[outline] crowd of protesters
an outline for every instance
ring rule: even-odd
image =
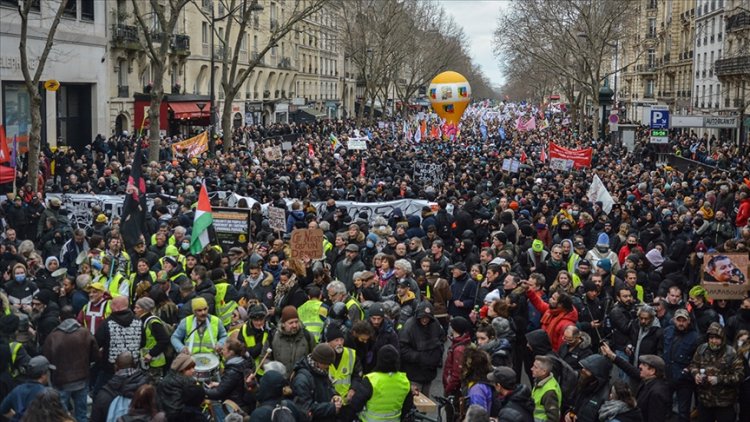
[[[212,420],[385,421],[409,419],[417,395],[450,397],[455,420],[546,421],[720,421],[750,421],[750,298],[712,299],[701,285],[704,254],[750,251],[750,185],[747,159],[728,143],[693,133],[672,135],[673,151],[720,167],[696,166],[685,172],[657,164],[656,152],[642,135],[633,151],[556,123],[546,130],[516,131],[512,119],[480,119],[480,109],[474,108],[453,140],[425,136],[417,144],[401,119],[361,128],[352,121],[248,127],[235,131],[232,151],[190,158],[172,154],[166,138],[159,159],[143,166],[148,194],[155,197],[143,235],[136,245],[123,245],[119,218],[92,207],[91,227],[78,227],[58,198],[46,198],[45,192],[124,194],[135,147],[132,137],[99,138],[83,152],[43,152],[44,192],[34,193],[29,184],[0,205],[4,227],[0,249],[0,416],[13,421],[191,421]],[[204,183],[209,191],[223,190],[255,198],[247,243],[224,250],[215,241],[199,253],[191,253],[191,232],[198,191]],[[323,257],[292,258],[288,238],[272,231],[260,203],[287,208],[287,229],[319,228],[325,233]],[[426,199],[436,204],[408,216],[400,208],[387,215],[351,214],[336,201],[385,201],[405,198]],[[593,147],[592,168],[559,171],[540,157],[550,141],[570,148]],[[287,133],[299,136],[282,160],[268,161],[261,151]],[[594,175],[598,175],[615,201],[611,211],[586,196]],[[442,164],[442,181],[413,179],[414,161]],[[346,150],[346,138],[356,129],[370,137],[367,151]],[[517,174],[502,170],[503,158],[525,158]],[[331,145],[331,133],[345,145],[340,150]],[[514,112],[537,113],[538,109],[517,107]],[[327,202],[321,210],[310,205],[313,201]],[[204,368],[214,355],[217,367]]]

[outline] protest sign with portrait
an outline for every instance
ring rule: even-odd
[[[747,254],[737,253],[711,253],[704,256],[702,279],[701,285],[705,288],[709,296],[713,299],[741,299],[745,297],[747,291],[750,286],[748,282],[748,266],[750,262]]]

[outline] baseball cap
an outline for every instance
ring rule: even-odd
[[[675,312],[674,317],[675,319],[679,318],[683,318],[689,320],[690,318],[689,312],[685,309],[679,309]]]
[[[538,239],[535,239],[532,243],[532,250],[535,252],[539,253],[543,251],[544,247],[544,245],[542,241]]]
[[[50,363],[46,357],[41,355],[31,358],[26,368],[26,375],[30,378],[37,378],[44,374],[50,370],[56,370],[56,367]]]
[[[516,380],[517,376],[514,370],[510,368],[506,367],[498,367],[488,374],[487,379],[490,381],[500,385],[504,388],[508,389],[512,389],[516,384]]]
[[[99,282],[94,282],[96,283],[92,283],[87,286],[87,290],[94,290],[101,291],[105,291],[106,289],[103,283]]]

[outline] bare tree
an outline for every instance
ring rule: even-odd
[[[50,52],[54,44],[54,38],[63,13],[68,0],[61,0],[48,31],[43,49],[32,75],[29,63],[27,46],[28,36],[29,13],[34,1],[25,1],[17,6],[21,21],[21,30],[19,47],[22,73],[24,78],[24,82],[30,98],[31,128],[28,145],[28,167],[27,182],[31,184],[35,192],[40,188],[38,184],[39,168],[39,157],[41,146],[41,134],[42,120],[41,116],[42,98],[39,89],[40,80]]]
[[[214,30],[220,45],[221,77],[220,85],[224,95],[224,100],[221,121],[224,148],[227,152],[233,146],[233,138],[231,133],[232,117],[232,102],[256,67],[263,62],[266,55],[273,48],[290,32],[295,29],[297,24],[322,9],[331,0],[310,0],[305,2],[295,1],[291,11],[282,16],[283,21],[268,25],[270,34],[265,46],[255,53],[245,65],[241,62],[240,53],[244,38],[253,19],[253,14],[262,10],[257,0],[250,1],[244,0],[219,0],[227,12],[224,16],[216,17],[208,16],[202,8],[197,5],[199,10],[209,19],[220,20],[227,19],[227,25],[221,30]]]
[[[558,82],[567,87],[568,93],[577,90],[580,94],[574,103],[574,107],[583,103],[585,97],[591,98],[595,107],[599,106],[598,91],[607,77],[633,64],[648,47],[651,39],[637,45],[632,62],[618,64],[618,70],[611,66],[616,43],[629,37],[635,38],[637,11],[637,2],[614,0],[560,0],[552,2],[541,0],[529,0],[514,3],[514,7],[499,19],[494,36],[495,56],[529,56],[534,59],[535,68],[551,74],[559,75]],[[594,134],[598,129],[598,119],[594,119]]]
[[[191,0],[149,0],[151,10],[145,13],[141,11],[142,0],[131,0],[135,16],[142,39],[141,40],[152,69],[154,76],[150,93],[149,126],[149,161],[158,161],[160,146],[160,127],[159,123],[160,109],[164,94],[163,80],[167,67],[172,38],[181,12]],[[148,24],[149,16],[154,16],[159,27],[153,28]]]

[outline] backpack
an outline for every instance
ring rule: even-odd
[[[123,397],[125,396],[117,395],[109,405],[106,422],[117,422],[120,417],[127,415],[131,401],[131,398]]]
[[[296,422],[297,420],[292,411],[287,405],[286,400],[282,400],[272,409],[271,416],[271,422]]]

